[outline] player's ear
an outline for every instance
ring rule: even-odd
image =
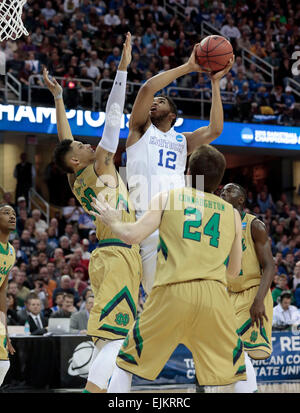
[[[169,116],[171,121],[173,122],[176,118],[176,114],[172,112],[170,112]]]
[[[78,166],[79,164],[80,163],[78,158],[74,156],[72,156],[69,161],[71,163],[71,167]]]

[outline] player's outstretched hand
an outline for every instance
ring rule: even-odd
[[[131,33],[127,32],[125,41],[123,45],[123,48],[121,58],[119,65],[118,70],[125,71],[126,71],[128,66],[131,62],[132,56],[131,35]]]
[[[55,98],[61,94],[62,92],[62,88],[58,83],[54,77],[53,76],[51,81],[49,78],[49,74],[47,69],[44,65],[43,72],[43,77],[45,85],[46,85],[54,97]]]
[[[188,60],[187,64],[189,68],[189,73],[194,72],[200,72],[209,73],[210,71],[203,68],[197,63],[196,56],[196,50],[197,46],[201,43],[196,43],[198,44],[195,44],[191,55]]]
[[[100,192],[98,195],[98,199],[94,197],[92,197],[92,201],[91,206],[93,207],[93,211],[89,211],[89,214],[95,216],[96,219],[101,219],[101,221],[105,224],[111,227],[114,223],[119,222],[121,217],[122,211],[118,210],[115,209],[110,206]]]
[[[209,75],[212,81],[220,80],[220,79],[228,73],[231,69],[235,61],[235,56],[233,56],[228,63],[226,67],[222,70],[215,73],[212,73]]]

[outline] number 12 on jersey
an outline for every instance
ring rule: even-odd
[[[165,150],[161,149],[159,151],[159,159],[158,166],[167,167],[165,168],[173,169],[173,171],[176,167],[176,163],[177,155],[176,153],[172,151],[167,151],[166,154],[165,158],[164,156],[164,151]]]

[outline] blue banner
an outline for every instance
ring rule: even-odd
[[[300,335],[296,335],[291,332],[272,332],[273,351],[272,354],[267,360],[252,360],[257,376],[257,382],[285,382],[291,380],[300,380]],[[133,375],[133,386],[156,384],[165,385],[174,384],[195,384],[195,371],[194,364],[191,352],[183,345],[179,345],[176,349],[155,381],[148,381]]]
[[[225,122],[223,131],[219,138],[214,141],[215,145],[226,146],[264,148],[296,150],[300,149],[300,127],[288,127],[273,125],[253,124]],[[55,107],[53,108],[6,105],[0,105],[0,130],[15,131],[20,131],[30,133],[57,134]],[[88,136],[98,138],[102,136],[105,120],[105,112],[95,112],[79,110],[68,110],[67,114],[70,124],[72,132],[74,136]],[[191,132],[203,126],[207,126],[209,122],[196,119],[178,118],[175,127],[178,132]],[[128,134],[128,122],[131,115],[122,115],[120,139],[127,138]]]

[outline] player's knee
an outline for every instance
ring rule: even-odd
[[[109,341],[105,343],[97,356],[92,364],[90,368],[88,379],[91,382],[101,389],[107,389],[109,381],[114,369],[116,362],[117,355],[124,340],[116,340],[114,341]]]

